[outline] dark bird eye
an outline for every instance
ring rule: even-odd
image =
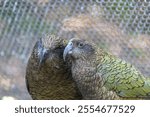
[[[83,47],[84,44],[83,43],[79,43],[78,46],[79,47]]]

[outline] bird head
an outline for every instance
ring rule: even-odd
[[[60,60],[61,57],[63,60],[63,55],[62,57],[63,51],[64,50],[66,43],[65,45],[66,41],[65,43],[64,39],[59,39],[61,38],[54,36],[56,35],[48,35],[44,37],[37,42],[35,46],[36,51],[35,52],[38,59],[39,66],[40,66],[44,63],[46,62],[48,63],[47,65],[52,63],[52,61],[54,62],[56,60]],[[58,58],[60,59],[57,59]]]
[[[85,41],[87,40],[76,39],[78,38],[74,38],[72,39],[71,39],[65,48],[63,55],[63,59],[66,60],[66,58],[69,58],[73,60],[81,59],[84,60],[88,60],[90,55],[91,57],[94,53],[95,55],[95,49],[92,43]]]

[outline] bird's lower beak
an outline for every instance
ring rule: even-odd
[[[65,47],[63,55],[64,62],[66,59],[67,55],[72,54],[72,49],[73,47],[71,43],[67,43],[69,44]]]

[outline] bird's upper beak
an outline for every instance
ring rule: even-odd
[[[42,40],[40,39],[37,43],[37,49],[38,53],[37,51],[38,55],[39,63],[39,68],[45,59],[45,54],[46,54],[48,50],[47,49],[43,47]]]
[[[69,42],[65,48],[64,51],[63,56],[64,62],[66,59],[67,55],[73,54],[72,53],[72,51],[73,47],[72,42]]]
[[[42,64],[45,59],[45,54],[47,54],[47,49],[43,48],[42,48],[39,55],[39,66]]]

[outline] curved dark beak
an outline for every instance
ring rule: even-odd
[[[39,66],[44,62],[45,58],[45,53],[46,55],[48,50],[44,48],[42,48],[39,55]]]
[[[72,54],[72,51],[73,47],[72,42],[69,42],[67,46],[66,46],[64,50],[63,57],[64,61],[66,61],[66,57],[70,54]]]
[[[48,52],[48,50],[47,49],[43,47],[42,40],[40,39],[36,44],[37,51],[38,55],[39,63],[39,68],[44,61],[45,59],[45,54],[49,53]]]

